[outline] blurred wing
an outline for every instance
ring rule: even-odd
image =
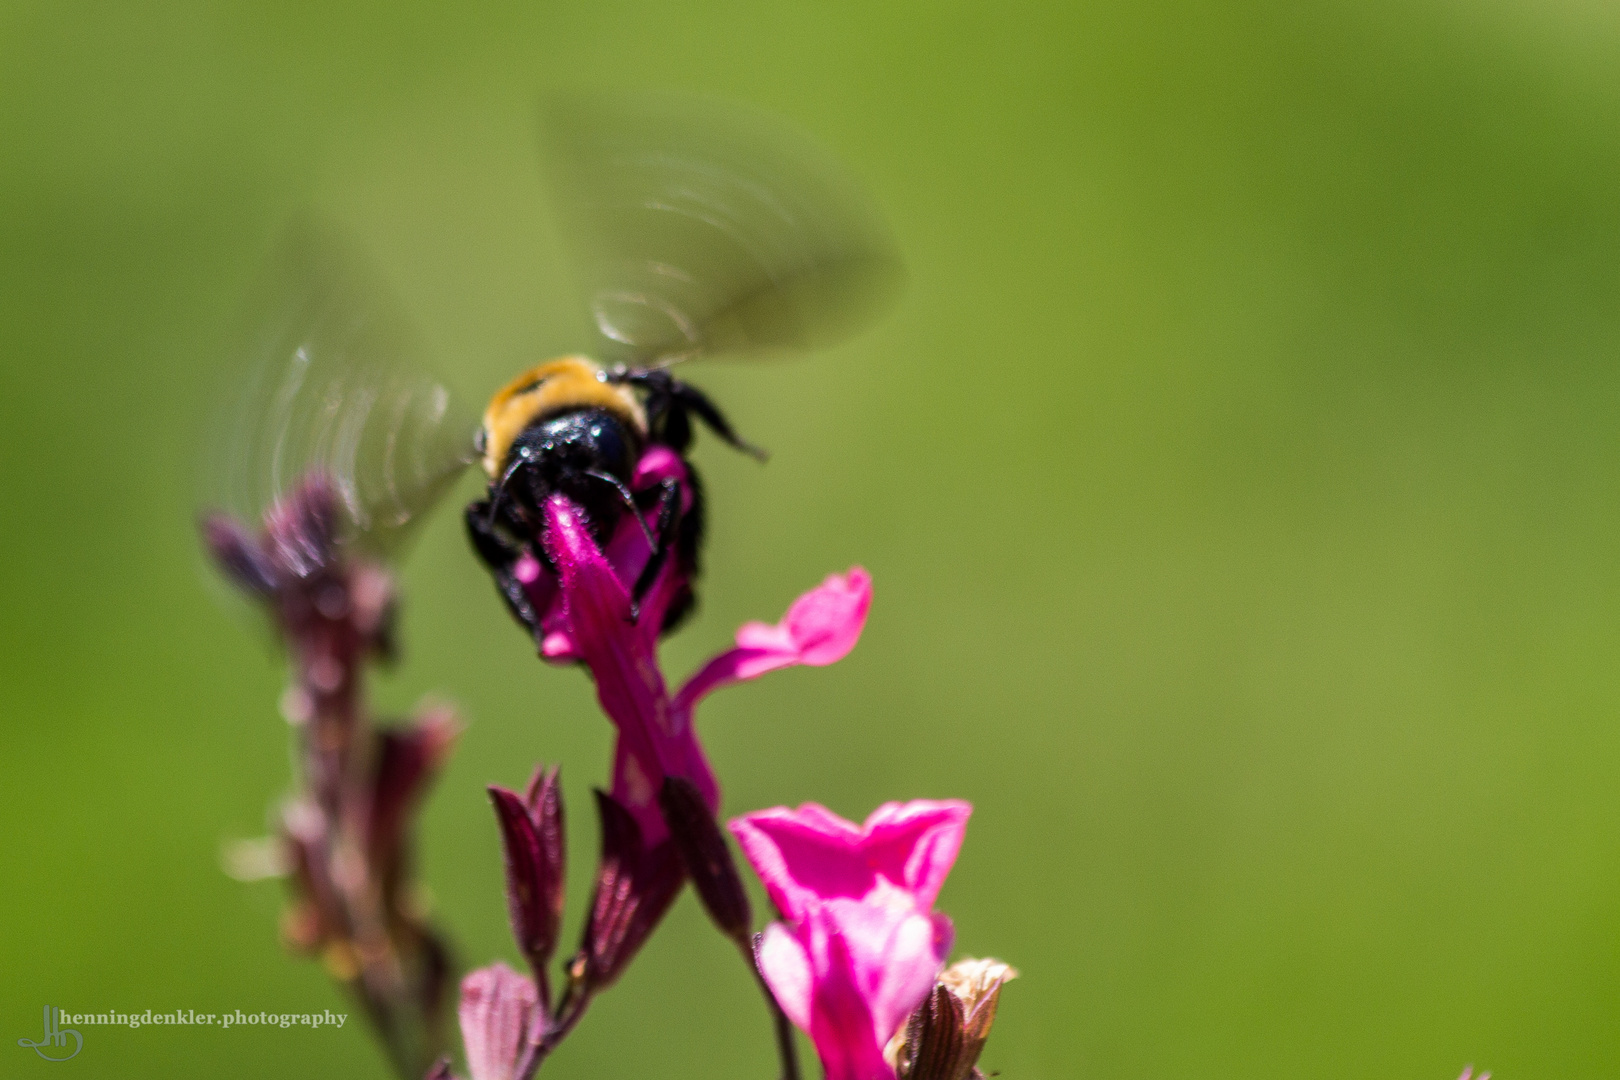
[[[853,179],[823,149],[771,117],[707,101],[657,96],[570,98],[551,105],[545,119],[545,151],[565,236],[573,249],[592,314],[613,358],[638,363],[664,363],[694,355],[804,349],[830,344],[865,326],[895,298],[902,276],[898,256],[881,216]]]
[[[445,385],[430,373],[400,311],[381,283],[333,231],[305,222],[292,228],[260,285],[247,324],[246,361],[235,374],[234,402],[220,411],[221,425],[205,463],[209,501],[250,524],[308,476],[322,474],[338,493],[347,521],[345,539],[379,555],[389,552],[471,462],[476,419],[458,407]]]

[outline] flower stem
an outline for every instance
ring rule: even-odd
[[[527,1059],[520,1061],[516,1075],[523,1080],[529,1080],[538,1070],[544,1061],[570,1032],[583,1016],[595,994],[576,980],[570,980],[550,1017],[545,1030],[538,1041],[530,1046]]]
[[[745,938],[738,938],[737,943],[740,951],[750,969],[772,1015],[775,1038],[781,1065],[781,1080],[800,1080],[793,1026],[780,1006],[759,969],[755,959],[753,942]]]

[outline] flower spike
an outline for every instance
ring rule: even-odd
[[[281,863],[290,869],[293,900],[281,923],[288,944],[321,957],[329,971],[362,1001],[398,1071],[418,1076],[438,1054],[441,1027],[451,986],[449,952],[414,898],[411,877],[411,830],[417,807],[453,747],[459,724],[447,709],[430,707],[406,723],[378,728],[367,706],[364,678],[367,663],[393,656],[394,585],[390,573],[340,542],[339,497],[331,481],[310,474],[267,513],[257,534],[220,514],[202,521],[204,544],[233,583],[264,605],[286,645],[292,674],[282,711],[299,736],[299,790],[281,812]]]
[[[561,807],[551,824],[542,792],[556,789],[553,774],[532,781],[528,795],[490,788],[507,853],[509,907],[516,936],[535,972],[537,993],[550,1018],[532,1058],[535,1067],[572,1028],[594,995],[616,980],[668,910],[688,874],[716,925],[741,948],[755,972],[751,908],[715,815],[721,792],[692,724],[695,704],[717,687],[792,665],[829,665],[848,653],[860,637],[870,604],[871,580],[860,567],[833,577],[799,598],[775,627],[752,622],[737,632],[736,646],[711,661],[672,696],[655,652],[666,611],[690,593],[684,569],[672,560],[647,571],[651,548],[639,522],[626,516],[604,546],[579,507],[563,494],[546,499],[535,544],[544,554],[520,558],[513,571],[539,621],[542,654],[549,660],[578,660],[590,670],[602,709],[618,730],[610,792],[597,792],[602,848],[583,939],[557,1000],[552,1002],[543,970],[554,944],[561,900]],[[633,489],[656,484],[685,469],[677,454],[655,446],[642,457]],[[790,1026],[772,998],[785,1077],[797,1080]],[[938,938],[936,922],[924,918],[925,937]],[[931,960],[926,976],[930,981],[939,964]]]

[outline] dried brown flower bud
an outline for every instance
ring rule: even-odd
[[[975,1067],[993,1024],[1002,984],[1018,976],[1017,970],[1000,961],[988,958],[962,960],[942,973],[933,992],[912,1015],[885,1053],[895,1065],[901,1080],[968,1080],[979,1075]]]

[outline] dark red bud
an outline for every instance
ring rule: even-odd
[[[620,975],[672,903],[685,877],[674,844],[668,841],[644,851],[639,827],[631,813],[605,792],[596,793],[602,836],[602,848],[595,889],[582,947],[585,964],[584,978],[594,990],[608,986]]]
[[[539,980],[556,947],[564,900],[565,853],[563,807],[556,768],[537,771],[527,790],[528,799],[502,787],[490,786],[489,792],[501,830],[505,861],[508,908],[514,935]]]
[[[412,810],[452,749],[460,727],[452,711],[439,707],[425,713],[409,726],[393,728],[379,733],[367,838],[367,853],[372,865],[387,877],[397,870]]]
[[[752,926],[751,907],[729,848],[712,812],[694,784],[682,777],[667,777],[659,794],[660,807],[682,862],[708,914],[721,931],[747,948]]]
[[[456,1080],[451,1070],[451,1065],[449,1057],[442,1057],[429,1069],[423,1080]]]

